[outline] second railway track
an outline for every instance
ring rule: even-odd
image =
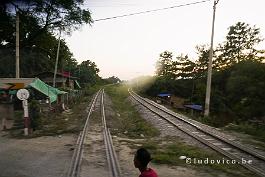
[[[147,99],[143,98],[137,94],[132,91],[129,91],[131,96],[138,102],[145,107],[160,117],[164,119],[169,123],[178,129],[192,137],[202,143],[225,156],[255,173],[261,176],[265,176],[265,156],[249,148],[250,147],[243,146],[226,137],[219,133],[215,130],[212,130],[210,126],[203,125],[194,121],[184,118],[180,115],[171,111],[166,108],[159,105]]]
[[[101,149],[105,150],[105,152],[101,151],[101,155],[106,157],[105,158],[106,164],[108,164],[108,176],[111,177],[120,177],[121,175],[119,163],[116,154],[113,144],[111,135],[109,129],[108,129],[105,117],[104,98],[104,89],[100,89],[96,94],[92,100],[88,108],[88,114],[83,130],[81,131],[76,143],[75,149],[73,155],[70,167],[68,172],[67,177],[78,177],[82,176],[80,172],[82,167],[82,164],[83,154],[87,149],[88,148],[84,146],[85,141],[87,134],[89,126],[90,117],[91,117],[93,111],[95,111],[95,107],[97,103],[98,102],[99,102],[100,108],[100,115],[102,126],[102,134],[104,142],[104,147],[106,147]]]

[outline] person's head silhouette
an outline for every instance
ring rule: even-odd
[[[137,150],[134,157],[134,166],[139,169],[139,170],[141,173],[140,177],[158,177],[156,173],[153,169],[149,168],[147,168],[148,163],[152,160],[150,153],[144,148],[141,148]]]

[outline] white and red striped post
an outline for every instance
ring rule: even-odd
[[[27,136],[28,136],[29,132],[30,125],[30,121],[28,107],[28,102],[27,100],[23,100],[22,103],[23,103],[24,113],[24,135]]]

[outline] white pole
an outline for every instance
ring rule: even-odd
[[[56,60],[54,74],[53,83],[53,87],[57,86],[56,85],[56,78],[58,63],[59,54],[60,46],[60,42],[61,34],[61,30],[60,28],[59,38],[57,51]]]
[[[205,109],[204,116],[209,116],[210,102],[211,86],[212,69],[212,65],[213,51],[213,44],[214,34],[214,30],[215,18],[216,6],[219,0],[214,0],[213,13],[212,28],[211,41],[211,45],[209,55],[208,69],[207,80],[206,96],[205,101]]]
[[[19,65],[19,13],[17,10],[16,15],[16,78],[20,78],[20,74],[19,67],[20,63]]]

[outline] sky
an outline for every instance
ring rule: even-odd
[[[97,21],[90,25],[83,25],[79,30],[75,31],[69,36],[63,36],[73,54],[79,63],[85,60],[89,60],[94,61],[100,70],[100,74],[103,78],[116,76],[123,80],[128,80],[141,75],[154,75],[156,61],[159,59],[159,54],[166,50],[173,52],[174,57],[182,53],[187,54],[194,60],[196,59],[196,45],[210,44],[211,31],[213,7],[213,0],[199,4],[132,16],[101,21]],[[264,14],[265,0],[220,0],[217,5],[215,27],[214,42],[214,46],[225,41],[225,37],[228,32],[228,27],[235,24],[240,21],[245,22],[260,29],[262,37],[265,38],[265,25]],[[91,11],[93,20],[132,13],[184,4],[195,2],[201,0],[117,0],[86,0],[83,6]],[[265,50],[265,40],[257,47]]]

